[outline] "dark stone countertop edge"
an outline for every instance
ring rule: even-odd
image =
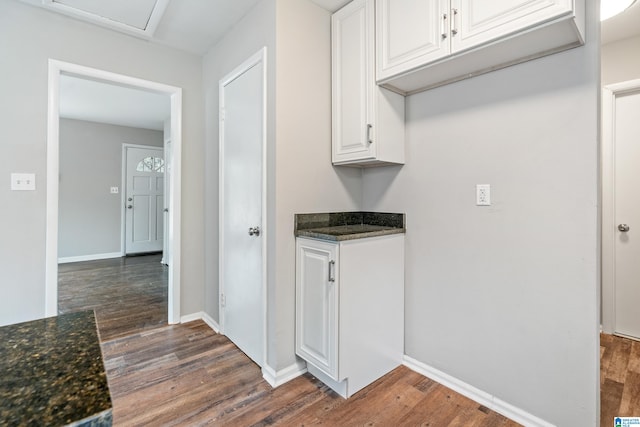
[[[310,238],[333,241],[342,241],[351,240],[374,237],[397,234],[402,234],[407,231],[403,228],[390,228],[386,229],[367,232],[354,233],[350,234],[338,235],[324,233],[311,230],[300,230],[295,233],[295,237],[303,237]]]
[[[395,213],[360,211],[353,212],[313,213],[295,215],[294,233],[296,237],[305,237],[333,241],[341,241],[404,233],[406,232],[406,215],[402,213]]]

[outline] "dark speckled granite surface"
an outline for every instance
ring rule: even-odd
[[[112,426],[112,406],[93,311],[66,314],[55,317],[0,327],[0,425],[17,426]]]
[[[336,213],[295,214],[295,233],[296,237],[307,237],[326,240],[339,241],[381,236],[391,234],[405,233],[406,229],[405,222],[405,214],[395,213],[360,212],[340,212]]]

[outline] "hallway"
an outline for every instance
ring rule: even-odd
[[[83,310],[95,310],[100,337],[103,342],[116,338],[130,335],[141,331],[158,328],[167,324],[167,267],[161,264],[161,254],[62,264],[59,265],[58,302],[59,314]]]

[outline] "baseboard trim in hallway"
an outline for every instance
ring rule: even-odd
[[[108,253],[94,254],[78,256],[64,257],[58,258],[58,263],[63,264],[77,262],[92,261],[108,259],[117,258],[123,257],[121,252],[115,252],[113,253]]]

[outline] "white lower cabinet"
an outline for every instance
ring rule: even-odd
[[[404,233],[384,236],[334,242],[305,238],[296,238],[296,354],[306,361],[309,372],[327,384],[343,397],[347,398],[401,364],[404,351]]]

